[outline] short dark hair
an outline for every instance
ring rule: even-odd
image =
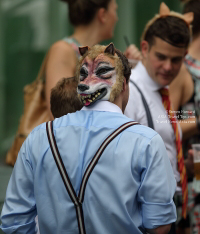
[[[190,1],[185,3],[183,10],[183,13],[193,12],[194,14],[194,19],[192,23],[191,22],[192,28],[192,33],[194,37],[198,36],[200,33],[200,1],[198,0],[192,0]]]
[[[72,78],[64,78],[57,83],[55,87],[51,90],[50,102],[51,106],[51,111],[54,117],[54,118],[58,118],[69,113],[71,113],[75,112],[83,107],[82,103],[79,98],[77,92],[78,81],[76,81],[74,77],[70,77]]]
[[[115,48],[115,51],[118,56],[121,60],[123,65],[124,71],[123,69],[123,74],[126,79],[127,84],[128,83],[130,78],[131,72],[131,67],[129,62],[128,61],[128,60],[124,54],[119,50]]]
[[[190,40],[190,32],[189,28],[185,22],[181,19],[177,17],[173,16],[169,16],[165,17],[159,18],[150,26],[145,35],[144,40],[148,42],[150,47],[155,43],[155,37],[157,37],[175,46],[179,47],[183,47],[187,48],[189,44]]]
[[[69,7],[69,19],[73,26],[86,25],[87,25],[93,20],[98,9],[103,8],[107,9],[109,4],[111,0],[60,0],[66,2],[67,2]]]

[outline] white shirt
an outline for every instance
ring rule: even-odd
[[[96,102],[95,105],[89,106],[84,106],[82,109],[82,110],[87,111],[103,111],[114,112],[118,113],[123,114],[121,108],[116,105],[108,101],[102,101],[100,100]]]
[[[151,113],[152,118],[154,126],[154,130],[158,132],[164,141],[165,145],[173,170],[176,181],[179,182],[180,180],[180,175],[177,169],[177,155],[175,141],[175,134],[165,109],[162,103],[162,98],[159,91],[162,87],[151,78],[146,70],[146,69],[142,63],[143,62],[139,62],[136,67],[132,70],[130,79],[135,82],[142,92],[146,100]],[[147,118],[145,109],[142,100],[141,95],[138,91],[136,87],[130,82],[130,89],[129,100],[125,110],[125,115],[140,123],[140,124],[148,126]]]

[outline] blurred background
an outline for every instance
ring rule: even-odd
[[[51,44],[60,39],[72,33],[73,29],[68,20],[68,13],[67,4],[57,0],[0,0],[0,210],[4,200],[6,187],[12,170],[12,168],[5,165],[5,158],[6,152],[9,148],[14,138],[23,109],[23,88],[26,84],[30,83],[36,78],[39,68],[44,56]],[[126,47],[124,36],[128,37],[129,41],[139,47],[141,35],[146,22],[158,12],[160,4],[163,0],[116,0],[118,4],[118,12],[119,20],[116,25],[114,38],[109,41],[105,41],[101,44],[107,44],[112,41],[118,49],[124,51]],[[164,0],[171,10],[181,12],[180,0]]]

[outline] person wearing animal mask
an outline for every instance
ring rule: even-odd
[[[1,217],[2,224],[1,229],[6,233],[34,233],[35,223],[34,219],[37,214],[41,233],[53,234],[57,233],[90,234],[113,234],[120,233],[127,234],[132,233],[136,234],[147,233],[155,234],[159,233],[167,234],[171,225],[176,219],[176,212],[173,197],[176,188],[176,184],[164,144],[158,133],[129,119],[123,113],[127,103],[129,94],[129,88],[130,66],[125,56],[111,44],[107,46],[96,45],[92,47],[83,47],[79,48],[81,56],[76,71],[76,80],[80,81],[78,85],[78,92],[84,107],[79,111],[57,118],[53,121],[42,124],[33,130],[26,140],[21,149],[9,183]]]

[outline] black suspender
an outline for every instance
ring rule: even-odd
[[[76,209],[76,214],[78,222],[79,232],[80,234],[84,234],[86,233],[85,229],[82,205],[84,199],[84,195],[87,182],[89,178],[89,177],[98,161],[105,149],[108,145],[116,136],[129,127],[138,124],[138,123],[134,121],[128,122],[122,125],[106,138],[97,151],[87,168],[82,179],[82,180],[78,196],[76,196],[76,192],[75,192],[70,180],[67,172],[65,168],[57,146],[53,132],[53,121],[50,121],[46,123],[46,129],[49,142],[52,153],[57,166],[65,186],[68,193]]]
[[[146,113],[148,123],[148,127],[149,127],[153,129],[154,129],[153,121],[152,118],[151,113],[149,109],[148,105],[144,96],[142,92],[138,86],[131,80],[130,81],[137,89],[141,95],[143,103]]]

